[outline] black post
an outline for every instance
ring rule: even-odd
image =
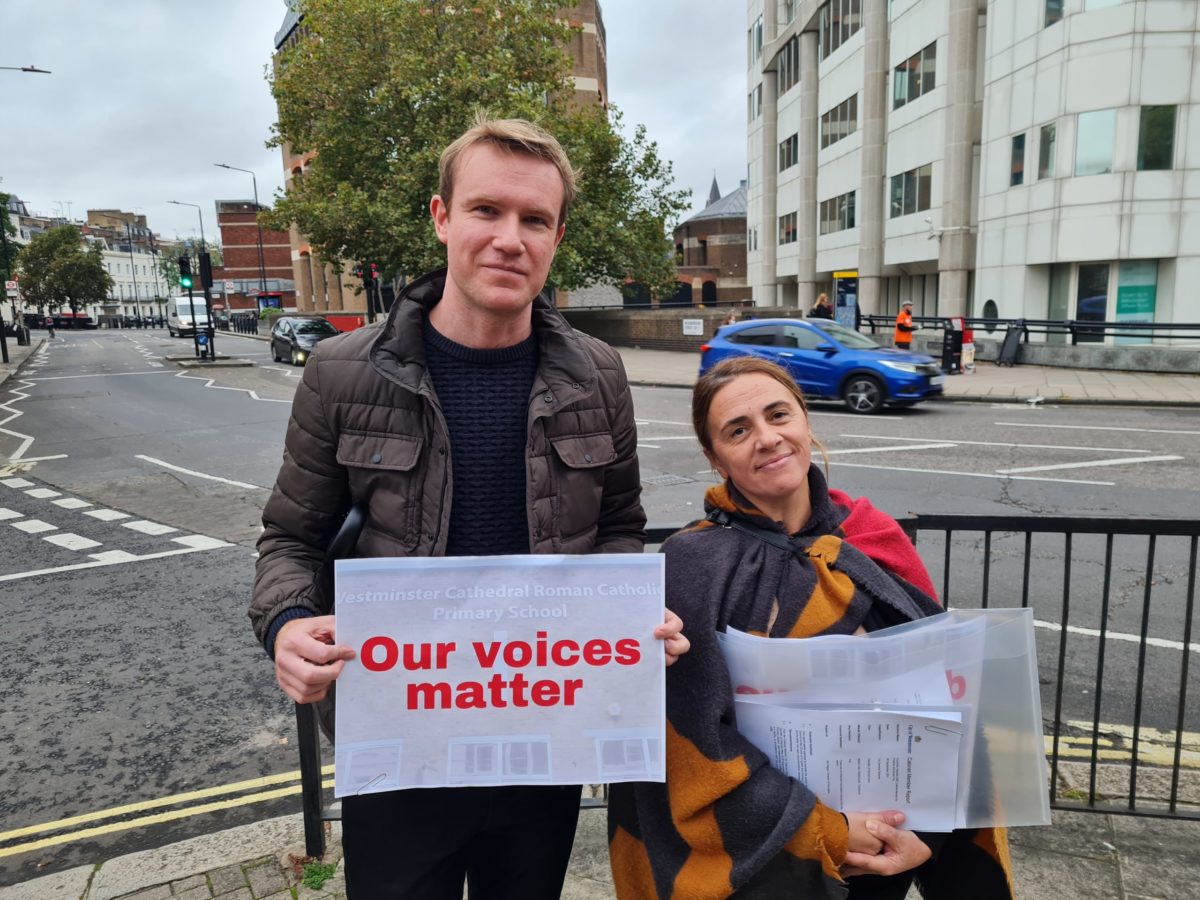
[[[6,203],[4,209],[1,211],[4,217],[0,222],[0,257],[4,262],[4,281],[8,282],[10,274],[8,263],[8,246],[6,232],[9,220],[9,211]],[[4,330],[2,307],[0,309],[0,359],[5,364],[9,363],[10,359],[6,336]],[[14,301],[13,305],[14,313],[14,334],[17,326]]]
[[[323,857],[326,848],[323,821],[320,754],[320,737],[316,722],[315,707],[310,704],[295,704],[302,793],[302,806],[306,853],[312,857]]]
[[[198,324],[196,319],[195,310],[193,288],[189,283],[188,290],[189,306],[191,319],[193,327],[193,332],[194,350],[198,360],[200,357],[200,345],[198,340],[199,332]]]

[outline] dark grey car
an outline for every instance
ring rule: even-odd
[[[327,320],[320,316],[284,316],[277,319],[271,333],[271,350],[273,359],[277,362],[287,360],[293,365],[304,365],[316,344],[320,341],[338,334],[337,329]]]

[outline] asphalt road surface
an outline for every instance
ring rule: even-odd
[[[0,739],[0,885],[299,808],[292,707],[279,691],[245,616],[261,509],[278,467],[291,398],[302,370],[272,362],[267,343],[219,333],[218,350],[256,365],[197,374],[163,358],[191,353],[191,343],[159,331],[62,332],[0,393],[0,499],[0,590],[6,721]],[[1194,517],[1200,413],[1188,410],[928,404],[915,409],[862,418],[833,405],[814,407],[811,426],[828,451],[832,484],[892,512]],[[635,387],[645,504],[653,523],[680,524],[701,515],[703,491],[714,479],[690,432],[687,390]],[[1160,543],[1146,672],[1164,690],[1150,693],[1143,723],[1171,729],[1185,648],[1182,596],[1187,584],[1188,550]],[[1104,721],[1117,729],[1133,720],[1132,694],[1145,583],[1145,539],[1140,546],[1117,546],[1107,625],[1114,634],[1106,657]],[[1096,630],[1100,625],[1102,543],[1080,541],[1073,549],[1071,626],[1064,708],[1069,719],[1090,719],[1096,679]],[[1058,660],[1063,574],[1060,535],[1037,545],[1033,595],[1043,673]],[[958,605],[978,604],[982,537],[972,534],[956,545],[950,598]],[[992,604],[1020,604],[1022,577],[1012,538],[994,540]],[[919,545],[939,583],[942,563],[940,539],[924,534]],[[1198,731],[1194,683],[1186,729]]]

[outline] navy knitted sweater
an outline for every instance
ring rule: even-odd
[[[528,406],[538,362],[537,341],[533,335],[516,345],[506,348],[482,350],[465,347],[443,336],[426,320],[424,327],[426,362],[449,431],[453,492],[446,556],[518,554],[529,553],[526,480],[526,457]]]

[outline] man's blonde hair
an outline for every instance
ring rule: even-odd
[[[562,225],[565,220],[568,208],[577,196],[576,174],[563,148],[553,136],[538,125],[523,119],[490,119],[480,113],[476,119],[474,126],[449,145],[440,156],[438,193],[448,208],[451,204],[456,169],[460,158],[468,149],[478,144],[487,143],[512,153],[523,154],[552,163],[560,174],[563,186],[563,197],[558,224]]]

